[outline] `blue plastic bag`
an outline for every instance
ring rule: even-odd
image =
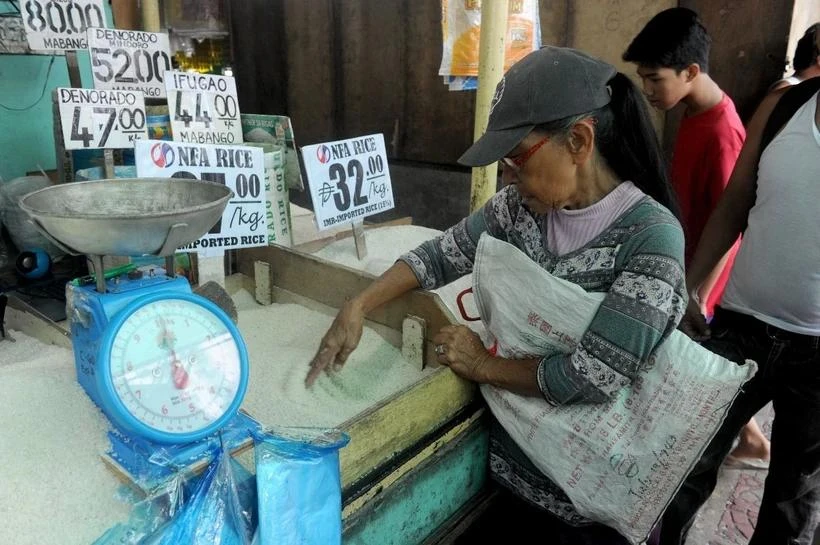
[[[349,442],[349,437],[343,432],[333,429],[297,428],[277,428],[268,430],[265,434],[255,436],[255,457],[257,480],[258,521],[259,545],[339,545],[341,541],[341,481],[339,461],[339,450]]]
[[[145,545],[250,545],[252,533],[240,503],[231,455],[221,448],[197,485],[189,500],[185,502],[181,511],[167,526],[162,529],[161,535],[147,541]]]

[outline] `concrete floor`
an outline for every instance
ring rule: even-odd
[[[700,511],[687,540],[687,545],[746,545],[753,532],[763,491],[763,486],[767,471],[728,469],[724,467],[719,475],[718,484],[711,498]],[[770,435],[773,416],[771,405],[767,405],[756,417],[766,436]]]

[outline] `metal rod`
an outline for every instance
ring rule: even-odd
[[[98,293],[106,293],[107,290],[104,270],[103,265],[103,255],[90,255],[88,256],[92,263],[94,269],[94,273],[96,281],[96,285]]]

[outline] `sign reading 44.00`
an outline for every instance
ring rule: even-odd
[[[66,50],[87,49],[86,31],[90,27],[107,27],[103,0],[21,0],[19,4],[29,46],[33,50]]]
[[[323,230],[362,219],[367,216],[394,208],[394,203],[383,135],[376,134],[339,141],[301,147],[306,170],[318,229]]]

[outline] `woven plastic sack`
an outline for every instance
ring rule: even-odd
[[[628,388],[623,389],[609,403],[554,407],[540,397],[525,397],[484,384],[480,389],[496,419],[539,470],[563,489],[581,515],[615,529],[634,545],[644,541],[719,427],[739,389],[758,369],[752,360],[740,366],[705,349],[676,330],[656,350],[646,371]],[[483,339],[486,347],[496,346],[498,356],[517,358],[546,355],[558,351],[568,354],[582,337],[603,298],[603,293],[588,293],[576,285],[551,275],[517,248],[484,234],[479,242],[473,275],[475,300],[487,331]]]

